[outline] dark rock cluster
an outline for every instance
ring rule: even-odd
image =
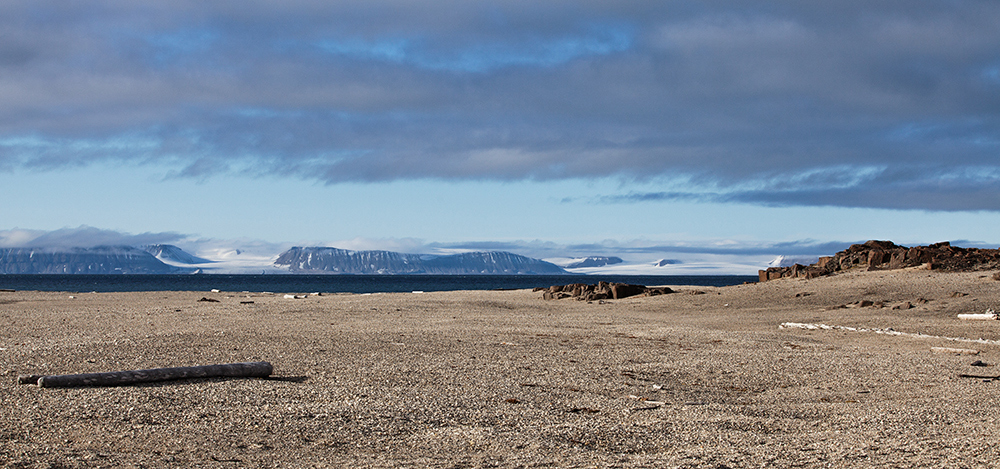
[[[635,296],[651,296],[672,293],[671,289],[667,287],[647,287],[643,285],[638,285],[619,283],[601,282],[594,284],[579,284],[557,285],[546,288],[537,288],[533,291],[543,291],[543,300],[556,300],[566,298],[575,298],[582,301],[590,301],[612,299],[620,299]]]
[[[782,278],[814,278],[854,269],[877,270],[889,270],[922,266],[929,269],[955,272],[989,270],[1000,268],[1000,249],[961,248],[953,246],[948,242],[937,243],[926,246],[908,247],[897,245],[890,241],[871,240],[861,244],[856,244],[832,256],[820,257],[817,263],[806,266],[798,264],[788,267],[772,267],[758,272],[760,282]]]

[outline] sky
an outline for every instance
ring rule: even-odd
[[[1000,239],[1000,1],[615,1],[307,1],[89,1],[6,0],[0,4],[0,246],[172,243],[201,254],[235,244],[271,252],[295,245],[428,252],[498,249],[541,258],[615,254],[633,263],[674,258],[709,273],[747,272],[777,255],[806,256],[829,254],[866,239],[886,239],[909,245],[948,241],[961,245],[997,247]]]

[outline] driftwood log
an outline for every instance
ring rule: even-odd
[[[222,377],[268,377],[273,371],[272,365],[267,362],[247,362],[243,363],[220,364],[200,366],[165,368],[112,372],[46,376],[28,375],[18,377],[19,383],[26,384],[35,382],[41,387],[115,386],[154,382],[199,378]]]
[[[971,374],[959,374],[958,376],[962,378],[969,378],[989,380],[1000,380],[1000,376],[975,375]]]
[[[18,384],[37,384],[38,379],[42,378],[45,375],[18,375]]]
[[[981,352],[979,350],[971,349],[954,348],[946,347],[931,347],[931,351],[934,353],[952,354],[959,355],[977,355]]]

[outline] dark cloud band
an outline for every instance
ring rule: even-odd
[[[505,2],[499,6],[473,2],[287,2],[279,5],[239,2],[147,2],[135,7],[97,3],[77,4],[15,0],[0,4],[0,172],[132,161],[171,167],[168,176],[202,178],[223,173],[317,179],[328,183],[431,179],[535,180],[616,177],[624,179],[687,178],[691,186],[672,192],[626,195],[617,200],[704,200],[775,205],[822,205],[940,210],[998,210],[996,152],[1000,150],[999,3],[990,1],[841,2],[822,4],[787,1],[746,2]],[[790,188],[769,185],[777,173],[797,175]],[[885,182],[864,174],[874,168]],[[857,172],[863,176],[856,181],[842,179]]]

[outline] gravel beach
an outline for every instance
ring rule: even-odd
[[[285,293],[193,292],[95,293],[0,292],[0,467],[34,468],[117,467],[625,467],[995,467],[1000,459],[1000,382],[987,378],[1000,375],[1000,321],[960,321],[956,315],[1000,309],[1000,284],[988,272],[944,273],[925,269],[850,273],[810,280],[789,279],[719,288],[675,286],[673,294],[589,303],[570,299],[547,301],[531,290],[329,295],[286,298]],[[18,374],[50,375],[228,363],[266,361],[274,365],[273,378],[212,378],[111,387],[45,388],[17,383]],[[780,325],[790,323],[856,328],[810,329]]]

